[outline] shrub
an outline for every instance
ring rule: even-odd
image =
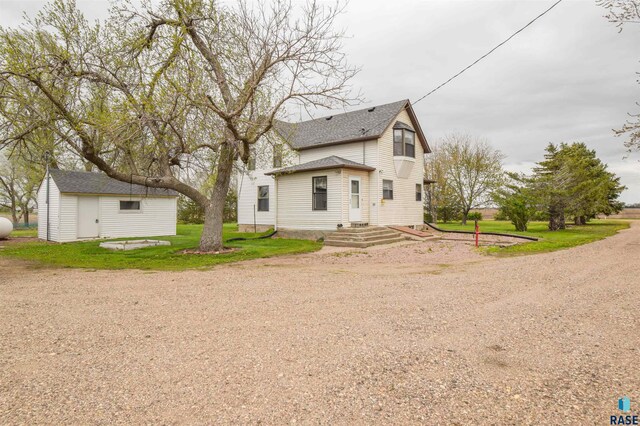
[[[224,210],[223,215],[223,221],[226,223],[237,222],[237,195],[235,190],[230,190],[226,197]]]
[[[512,223],[517,231],[527,231],[528,223],[536,212],[536,202],[530,187],[530,181],[526,176],[513,173],[507,173],[508,180],[502,188],[493,194],[494,202],[499,205],[500,217],[506,216]]]
[[[437,208],[437,215],[440,220],[446,223],[452,221],[461,219],[461,212],[459,208],[454,206],[441,206]]]
[[[180,195],[178,202],[178,213],[177,217],[179,223],[190,224],[204,224],[204,209],[192,200],[184,196]],[[237,222],[237,196],[235,191],[230,191],[226,198],[223,214],[223,219],[224,223]]]
[[[497,221],[508,221],[510,220],[505,210],[501,207],[500,207],[497,212],[494,216],[494,220]]]
[[[467,217],[468,220],[474,221],[476,220],[481,221],[483,218],[482,214],[483,213],[475,211],[477,212],[470,212]]]
[[[178,211],[177,218],[180,223],[199,224],[204,223],[204,209],[192,200],[180,194],[178,201]]]

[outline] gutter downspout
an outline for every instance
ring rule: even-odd
[[[278,181],[278,175],[274,176],[275,203],[274,220],[274,231],[278,231],[278,210],[279,200]]]
[[[49,159],[49,155],[48,150],[45,154],[46,166],[46,205],[47,203],[46,210],[46,241],[50,241],[50,188]]]
[[[345,199],[344,195],[345,179],[344,168],[340,168],[340,180],[341,198],[340,207],[341,205],[340,212],[340,222],[344,225],[345,211],[344,213]],[[347,222],[350,223],[350,219],[349,214],[347,209]],[[347,206],[350,206],[350,200],[347,200]],[[347,181],[346,185],[350,185],[347,177]],[[327,185],[328,187],[328,182]]]

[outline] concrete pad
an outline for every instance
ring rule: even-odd
[[[109,241],[100,243],[100,247],[105,248],[111,250],[117,250],[125,251],[143,248],[147,247],[160,246],[169,246],[172,244],[168,241],[156,240],[128,240],[126,241]]]

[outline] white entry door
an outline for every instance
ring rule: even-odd
[[[350,188],[349,195],[349,222],[359,222],[362,220],[361,211],[361,177],[356,177],[350,176],[349,181],[350,179],[349,188]]]
[[[78,196],[78,229],[77,238],[97,238],[99,235],[99,210],[98,197]]]

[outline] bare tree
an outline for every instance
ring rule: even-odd
[[[626,23],[640,23],[640,0],[596,0],[596,4],[606,9],[606,13],[604,17],[617,26],[621,32]]]
[[[447,222],[459,216],[462,210],[458,194],[452,183],[453,181],[449,179],[448,174],[451,169],[446,151],[439,148],[438,144],[432,145],[432,153],[425,158],[425,175],[436,182],[429,185],[428,189],[431,200],[432,208],[431,214],[434,222],[440,220]]]
[[[486,140],[473,137],[468,134],[454,133],[444,137],[434,150],[434,160],[440,162],[436,167],[440,169],[441,180],[445,180],[450,193],[449,197],[452,197],[460,208],[462,215],[462,223],[466,224],[467,218],[471,209],[481,207],[490,202],[492,192],[500,186],[503,181],[502,159],[504,158],[500,151],[492,149]]]
[[[8,87],[10,100],[21,108],[32,105],[34,120],[26,121],[19,130],[28,132],[34,121],[53,130],[55,136],[96,167],[115,179],[143,185],[173,189],[192,199],[205,210],[205,221],[200,243],[201,251],[220,250],[223,244],[222,229],[224,203],[236,160],[248,161],[250,148],[271,130],[275,118],[285,116],[287,105],[300,104],[306,107],[333,107],[350,102],[348,82],[358,70],[347,65],[341,46],[342,34],[333,29],[335,19],[342,9],[323,7],[312,1],[298,10],[288,0],[252,6],[243,1],[226,7],[214,1],[166,0],[159,3],[145,2],[138,7],[129,2],[120,8],[114,8],[110,20],[100,25],[90,25],[76,8],[73,0],[58,0],[47,7],[23,29],[0,32],[0,76]],[[206,192],[189,184],[178,170],[185,168],[192,159],[209,164],[212,183]],[[33,89],[25,95],[16,89],[25,82]]]
[[[605,17],[619,28],[620,33],[626,24],[633,24],[640,25],[640,0],[597,0],[596,4],[605,8],[606,12]],[[636,151],[640,150],[640,113],[637,114],[629,113],[629,118],[620,129],[613,129],[616,136],[628,135],[628,140],[625,141],[625,145],[629,151]],[[640,107],[640,103],[636,102],[636,105]],[[640,78],[637,82],[640,83]]]
[[[30,167],[25,163],[23,159],[17,157],[7,158],[0,153],[0,206],[9,209],[12,217],[12,221],[16,226],[22,219],[27,227],[30,221],[29,216],[30,211],[35,206],[36,200],[36,192],[43,175],[38,167]]]

